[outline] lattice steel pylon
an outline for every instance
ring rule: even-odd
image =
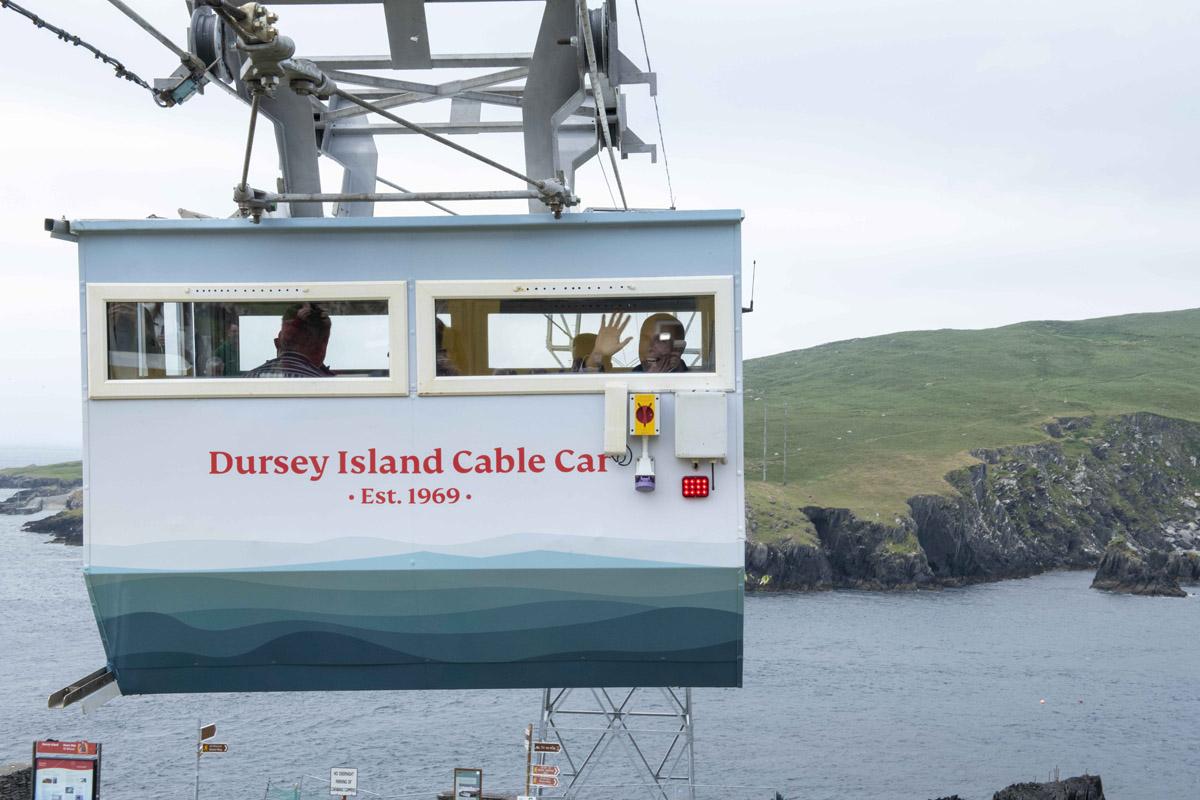
[[[557,762],[560,769],[560,786],[548,793],[575,799],[586,786],[603,795],[605,787],[624,790],[636,788],[650,800],[696,800],[692,688],[614,688],[544,689],[538,733],[539,740],[557,742],[563,747]],[[623,751],[638,780],[634,783],[602,784],[601,763],[613,744]],[[603,721],[603,727],[584,724],[589,720]]]
[[[618,48],[616,0],[606,0],[599,8],[589,9],[586,0],[547,0],[531,52],[435,54],[431,45],[426,15],[426,2],[467,2],[463,0],[272,0],[269,6],[317,6],[335,13],[339,6],[351,3],[382,6],[390,52],[378,54],[307,55],[301,43],[296,53],[317,65],[329,78],[386,109],[449,99],[448,120],[423,126],[441,135],[523,134],[526,174],[538,179],[555,180],[573,190],[575,171],[610,143],[613,157],[645,152],[657,162],[657,144],[643,142],[626,124],[623,85],[646,84],[652,97],[657,91],[656,75],[640,68]],[[275,126],[283,193],[321,193],[318,155],[325,155],[343,166],[342,192],[350,195],[374,192],[379,153],[374,142],[377,136],[413,133],[399,124],[366,123],[367,110],[282,86],[262,101],[261,111]],[[192,16],[188,37],[189,49],[206,64],[217,64],[213,72],[249,101],[252,89],[241,78],[246,56],[233,30],[206,3],[188,0]],[[391,75],[395,70],[436,70],[449,68],[490,70],[474,77],[440,82],[420,82]],[[521,121],[484,121],[480,113],[483,105],[521,109]],[[347,202],[337,205],[337,216],[373,216],[373,202]],[[291,202],[292,216],[321,216],[323,210],[319,202]],[[530,213],[546,213],[550,210],[538,199],[529,199]],[[508,3],[529,0],[490,0]]]

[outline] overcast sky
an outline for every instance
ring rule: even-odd
[[[1030,319],[1065,319],[1200,306],[1199,96],[1200,5],[1182,0],[1154,2],[975,0],[689,3],[642,0],[678,205],[686,209],[742,207],[745,263],[758,259],[757,308],[744,327],[747,356],[898,330],[999,325]],[[244,143],[248,108],[216,89],[176,109],[157,109],[146,92],[111,76],[111,70],[8,10],[0,10],[0,140],[5,145],[0,194],[0,445],[77,445],[80,437],[78,295],[75,246],[47,238],[42,218],[174,216],[178,206],[228,216]],[[428,8],[434,53],[532,50],[541,3],[434,3]],[[23,0],[23,5],[100,46],[148,80],[171,72],[175,58],[102,0]],[[386,51],[382,14],[376,7],[279,7],[280,25],[305,56]],[[432,143],[407,136],[381,140],[381,175],[416,190],[520,187]],[[633,206],[664,206],[668,200],[663,167],[636,156],[620,164]],[[129,0],[153,22],[182,43],[187,19],[183,0]],[[261,126],[250,179],[261,187],[273,187],[276,162],[269,126]],[[631,126],[648,142],[657,136],[646,88],[628,88]],[[519,136],[461,139],[515,167],[522,165]],[[577,191],[588,205],[611,205],[595,160],[580,173]],[[644,65],[632,1],[620,3],[623,50]],[[407,109],[416,119],[445,119],[446,105]],[[475,212],[524,211],[519,205],[490,204]],[[336,190],[339,172],[326,164],[326,190]],[[423,213],[404,203],[380,213]]]

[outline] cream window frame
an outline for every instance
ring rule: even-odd
[[[182,284],[98,283],[86,285],[86,349],[89,399],[218,398],[251,397],[400,396],[408,395],[408,286],[406,281],[383,282],[342,282]],[[389,375],[385,377],[273,378],[214,378],[196,377],[116,379],[108,378],[107,304],[113,302],[247,302],[278,300],[387,300],[388,306]]]
[[[736,332],[733,299],[733,276],[694,276],[661,278],[578,278],[559,280],[524,280],[415,281],[417,395],[496,395],[562,393],[603,393],[606,386],[616,382],[626,384],[629,391],[644,391],[735,390],[734,345]],[[712,296],[714,301],[713,339],[716,370],[712,372],[663,373],[590,373],[523,375],[438,376],[436,372],[435,305],[437,300],[470,299],[494,300],[552,297],[626,297],[631,296]]]

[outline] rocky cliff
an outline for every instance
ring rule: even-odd
[[[72,545],[82,545],[83,522],[83,502],[81,490],[76,490],[67,497],[64,509],[58,513],[44,518],[27,522],[21,527],[24,532],[52,534],[51,542]]]
[[[62,477],[51,474],[44,474],[44,469],[55,469],[32,466],[24,468],[7,468],[0,471],[0,489],[17,489],[14,493],[0,503],[0,514],[25,515],[40,513],[48,504],[52,507],[63,502],[62,498],[83,484],[81,478],[73,477]],[[54,465],[58,467],[71,465]]]
[[[1022,783],[1012,785],[994,794],[992,800],[1105,800],[1102,782],[1099,776],[1085,775],[1046,783]]]
[[[816,537],[778,536],[777,519],[794,509],[774,509],[761,503],[751,503],[746,557],[747,587],[764,589],[883,588],[918,588],[1025,576],[1057,568],[1096,568],[1105,559],[1106,547],[1113,540],[1127,542],[1139,556],[1140,570],[1169,576],[1160,586],[1169,589],[1172,581],[1197,579],[1200,562],[1187,554],[1200,548],[1200,425],[1143,413],[1103,420],[1063,419],[1045,427],[1050,439],[1044,443],[972,452],[980,463],[947,475],[953,494],[910,497],[910,514],[884,523],[863,521],[846,510],[807,506],[797,509],[810,521]],[[1098,580],[1097,588],[1131,591],[1156,585],[1113,555],[1111,579]]]
[[[1063,780],[1054,780],[1044,783],[1030,782],[1014,784],[993,794],[993,800],[1105,800],[1102,782],[1099,776],[1084,775]],[[957,794],[936,800],[965,800]]]
[[[31,797],[32,777],[32,769],[29,764],[15,763],[0,766],[0,800],[27,800]]]
[[[1092,588],[1142,595],[1187,597],[1180,583],[1200,583],[1200,550],[1176,550],[1170,551],[1147,549],[1122,536],[1116,536],[1108,543],[1092,584]]]
[[[0,473],[0,489],[7,488],[26,490],[31,490],[36,496],[49,496],[65,494],[80,486],[82,482],[80,479],[69,479],[31,474],[12,474]],[[34,471],[37,467],[30,467]]]
[[[41,512],[44,508],[44,503],[42,497],[36,489],[19,489],[6,499],[0,502],[0,514],[15,515],[27,515]]]

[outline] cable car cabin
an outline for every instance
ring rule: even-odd
[[[109,663],[122,693],[375,689],[617,686],[737,686],[742,681],[743,525],[739,212],[715,211],[498,217],[319,219],[74,222],[84,286],[86,532],[85,576]]]

